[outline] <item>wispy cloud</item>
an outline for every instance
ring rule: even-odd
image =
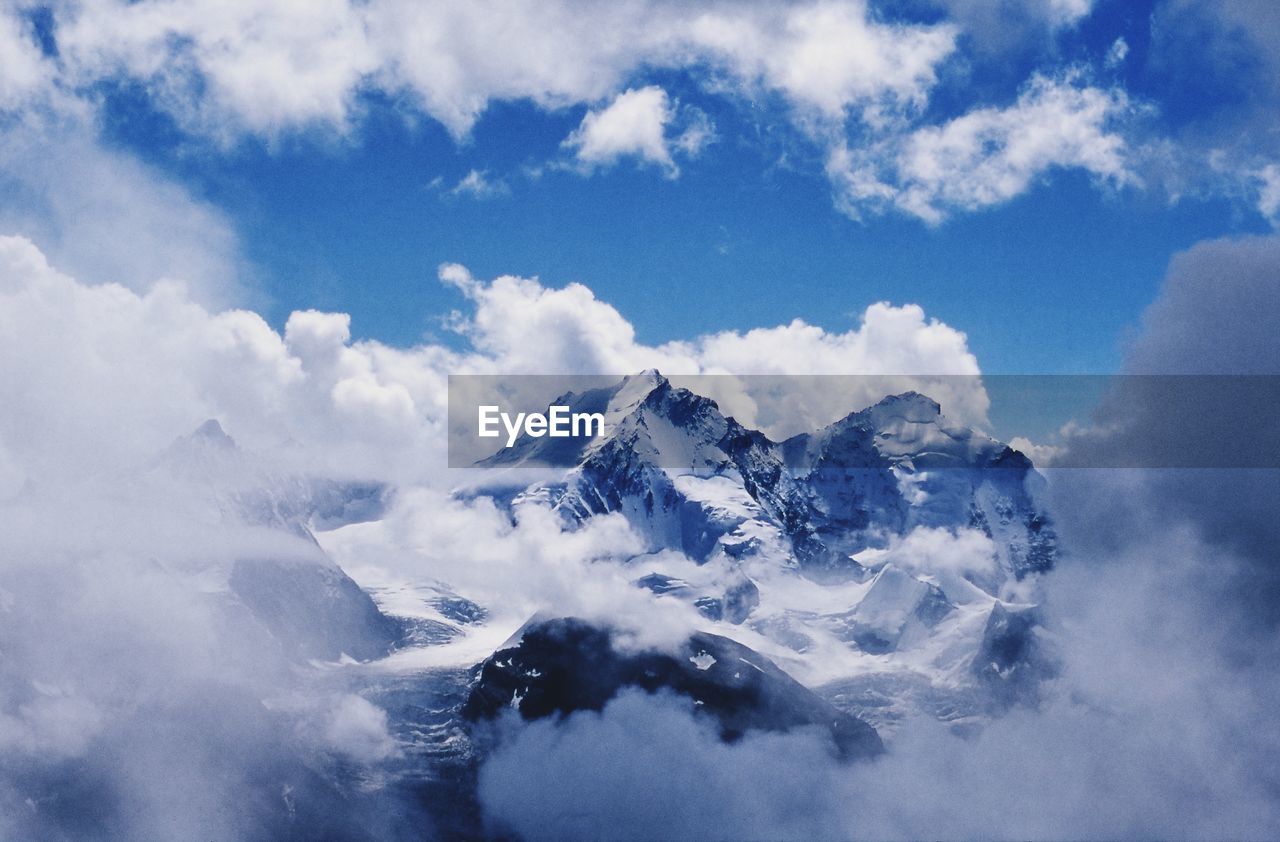
[[[446,188],[443,177],[438,177],[429,184],[433,189],[444,190],[449,196],[458,197],[466,197],[481,200],[510,195],[510,188],[506,181],[492,175],[486,170],[472,169],[456,183],[451,187]]]

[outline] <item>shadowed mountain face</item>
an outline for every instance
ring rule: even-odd
[[[382,657],[420,631],[405,620],[384,615],[369,594],[319,550],[312,531],[381,517],[390,494],[381,483],[346,482],[276,473],[263,469],[254,455],[243,451],[217,421],[210,419],[191,434],[175,441],[161,457],[156,469],[181,477],[203,491],[228,523],[249,524],[300,537],[310,551],[298,557],[238,559],[210,577],[227,599],[226,609],[234,618],[246,611],[287,659],[333,661],[345,658],[366,661]]]
[[[318,562],[296,562],[269,560],[240,560],[232,568],[228,583],[232,592],[279,643],[285,655],[306,660],[336,661],[345,656],[361,662],[387,655],[406,633],[401,622],[380,612],[373,600],[337,566]]]
[[[827,703],[752,649],[722,636],[700,632],[692,635],[675,654],[656,652],[623,653],[615,649],[612,632],[574,618],[536,622],[525,628],[517,644],[497,651],[483,663],[463,713],[472,720],[492,719],[504,710],[514,709],[526,720],[568,715],[581,710],[599,711],[624,688],[637,688],[649,693],[665,691],[690,699],[699,715],[714,719],[722,739],[732,742],[751,730],[783,732],[808,725],[823,728],[830,734],[835,749],[842,759],[871,758],[884,750],[874,728]]]

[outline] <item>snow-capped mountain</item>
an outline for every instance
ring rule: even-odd
[[[230,560],[198,565],[196,570],[173,571],[178,575],[196,576],[200,590],[216,600],[232,622],[257,626],[284,658],[306,661],[368,661],[427,636],[440,637],[426,619],[385,615],[370,596],[319,548],[314,532],[378,518],[384,510],[391,493],[383,483],[340,481],[271,470],[258,455],[243,450],[215,419],[209,419],[190,434],[179,438],[159,457],[141,483],[179,479],[185,492],[194,494],[196,507],[214,511],[220,524],[277,531],[301,539],[300,546],[281,545],[279,554],[259,553]]]
[[[723,414],[715,401],[676,386],[654,371],[599,389],[563,395],[553,403],[605,414],[605,432],[591,441],[525,437],[481,464],[494,469],[574,462],[557,480],[541,480],[508,496],[514,518],[526,506],[551,507],[571,528],[603,514],[622,513],[651,551],[632,560],[636,584],[660,598],[686,600],[716,627],[738,627],[735,633],[811,683],[839,686],[846,697],[873,692],[887,680],[929,689],[876,707],[882,723],[921,708],[961,722],[1032,692],[1023,677],[1044,671],[1034,620],[1034,576],[1055,563],[1055,532],[1036,499],[1044,482],[1025,455],[977,431],[949,422],[936,401],[914,392],[891,396],[811,433],[777,442]]]
[[[489,466],[558,463],[570,451],[581,455],[561,483],[543,483],[525,490],[521,498],[547,500],[570,521],[619,510],[659,547],[678,548],[703,561],[720,553],[739,558],[757,548],[760,529],[779,531],[796,562],[810,570],[859,573],[855,555],[919,526],[978,528],[999,544],[1003,571],[1016,578],[1051,567],[1053,559],[1054,535],[1032,499],[1041,481],[1026,456],[976,431],[949,423],[934,400],[913,392],[889,397],[817,431],[776,442],[722,414],[714,401],[675,386],[655,372],[646,372],[609,388],[558,398],[572,410],[604,412],[606,433],[595,440],[520,437],[515,444],[480,464]]]
[[[619,627],[604,619],[542,614],[531,618],[490,595],[457,591],[428,568],[415,581],[377,581],[352,536],[378,534],[392,492],[378,484],[329,481],[270,471],[212,421],[174,444],[152,467],[153,474],[179,476],[228,521],[289,535],[315,551],[287,557],[247,558],[196,572],[202,590],[226,607],[229,621],[252,626],[308,680],[357,692],[388,712],[387,725],[400,748],[383,785],[406,787],[421,803],[444,805],[431,818],[466,835],[477,827],[474,773],[491,745],[490,720],[514,709],[525,720],[599,709],[622,692],[662,692],[683,698],[729,741],[751,730],[826,729],[839,756],[852,761],[876,755],[904,717],[926,715],[968,730],[1013,704],[1031,701],[1053,666],[1039,631],[1034,580],[1055,562],[1054,530],[1037,500],[1041,479],[1025,456],[985,435],[949,422],[936,402],[915,392],[892,396],[813,432],[777,442],[725,415],[715,402],[649,372],[558,399],[555,404],[605,415],[604,433],[593,439],[521,438],[483,464],[491,482],[456,492],[459,497],[491,496],[493,516],[560,524],[569,533],[588,530],[600,518],[623,519],[638,541],[635,555],[596,562],[645,608]],[[651,607],[655,627],[675,616],[694,632],[658,648],[637,647],[633,635]]]

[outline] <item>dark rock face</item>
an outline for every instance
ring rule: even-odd
[[[515,708],[525,720],[567,715],[579,710],[599,710],[623,688],[634,687],[648,692],[667,691],[692,699],[698,714],[714,718],[722,738],[732,742],[751,730],[786,731],[808,725],[826,728],[840,757],[850,759],[873,757],[884,749],[873,727],[839,710],[803,686],[754,650],[721,636],[703,633],[692,634],[676,655],[658,652],[620,653],[614,647],[611,632],[577,619],[567,618],[539,622],[527,628],[518,644],[498,651],[482,664],[478,680],[462,712],[471,721],[495,718],[503,709]]]
[[[448,619],[461,625],[467,625],[484,621],[489,613],[482,607],[473,601],[457,595],[442,595],[427,601],[428,603]]]
[[[1042,646],[1037,630],[1040,620],[1037,609],[1011,610],[997,603],[992,610],[985,628],[981,648],[974,658],[973,671],[998,708],[1007,708],[1019,703],[1034,705],[1038,701],[1042,682],[1056,674],[1055,665]]]
[[[750,579],[740,574],[723,586],[697,589],[680,579],[655,572],[636,579],[634,584],[659,596],[670,596],[690,601],[704,616],[713,621],[724,621],[741,625],[760,603],[759,587]]]

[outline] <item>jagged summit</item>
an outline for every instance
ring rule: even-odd
[[[233,438],[227,434],[218,420],[211,418],[203,423],[191,434],[189,438],[224,447],[232,448],[236,446]]]
[[[656,367],[645,369],[635,375],[628,375],[624,377],[624,382],[636,380],[643,380],[651,382],[655,387],[668,382]]]
[[[190,433],[176,438],[161,455],[160,462],[168,470],[179,476],[200,481],[206,481],[214,477],[223,478],[240,471],[243,455],[234,439],[228,435],[218,420],[210,418]]]
[[[764,524],[777,533],[796,563],[811,570],[853,568],[852,556],[918,526],[980,529],[1003,546],[1001,562],[1007,573],[1018,578],[1052,564],[1052,533],[1033,499],[1039,478],[1029,460],[999,441],[948,420],[936,400],[914,391],[888,396],[821,429],[777,442],[723,414],[714,400],[673,385],[654,370],[608,386],[562,397],[575,411],[602,411],[606,419],[604,434],[591,441],[525,437],[483,464],[519,464],[539,461],[567,468],[563,482],[539,484],[531,493],[552,503],[570,523],[608,512],[622,512],[657,548],[672,547],[704,560],[731,550],[734,531],[750,520]]]
[[[1052,567],[1057,545],[1051,522],[1037,500],[1042,479],[1026,456],[977,430],[950,421],[937,401],[914,390],[888,396],[822,428],[778,442],[724,414],[716,402],[650,371],[557,400],[607,416],[603,434],[556,453],[546,439],[521,439],[498,464],[568,456],[556,478],[526,485],[505,500],[516,516],[522,506],[548,506],[571,530],[601,515],[622,515],[648,546],[627,578],[659,599],[684,601],[710,623],[760,636],[793,667],[843,682],[841,692],[868,699],[892,686],[895,698],[879,709],[853,703],[860,715],[891,717],[934,705],[970,716],[1032,690],[1000,684],[1008,674],[1036,674],[1040,667],[991,669],[989,652],[1017,651],[1026,662],[1039,657],[1025,578]],[[902,686],[947,687],[898,700]],[[923,529],[920,549],[902,549],[902,543]]]
[[[238,443],[225,431],[218,419],[210,418],[202,423],[190,433],[176,438],[167,451],[170,456],[176,458],[200,452],[212,454],[230,454],[238,451]]]
[[[874,413],[878,410],[889,412],[901,412],[913,415],[922,414],[927,418],[912,418],[911,420],[923,421],[941,414],[941,405],[928,396],[912,390],[903,393],[886,396],[871,407],[862,411]]]

